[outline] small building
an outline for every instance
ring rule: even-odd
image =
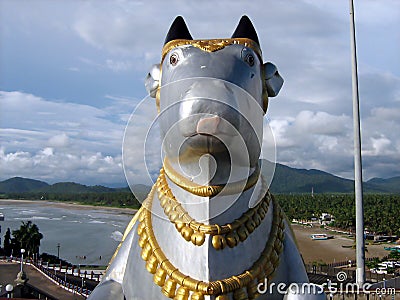
[[[396,242],[396,241],[398,238],[398,236],[394,235],[375,235],[374,240],[376,242]]]
[[[323,225],[328,225],[334,222],[334,216],[328,213],[322,213],[319,219],[320,220],[320,224]]]

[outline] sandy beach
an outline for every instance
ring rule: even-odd
[[[31,203],[40,203],[43,205],[69,209],[67,208],[77,208],[85,210],[112,210],[119,213],[128,214],[133,216],[137,211],[137,209],[128,208],[124,208],[104,206],[99,206],[82,204],[78,203],[66,202],[59,202],[39,200],[23,200],[5,199],[1,199],[0,202],[0,206],[3,202],[5,204],[9,204],[14,202],[15,204],[22,203],[28,204]]]
[[[341,247],[344,246],[353,246],[354,240],[342,234],[341,234],[316,227],[311,228],[296,224],[292,224],[292,228],[295,234],[299,248],[305,262],[305,263],[320,262],[328,263],[351,260],[355,260],[355,249]],[[367,245],[366,258],[375,257],[383,257],[389,254],[389,252],[383,249],[385,245],[381,244],[382,245]],[[325,233],[333,236],[333,239],[323,240],[311,240],[310,234]]]

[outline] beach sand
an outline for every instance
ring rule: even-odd
[[[343,248],[342,245],[348,246],[352,246],[355,242],[350,238],[345,235],[325,230],[318,227],[311,228],[296,224],[292,224],[292,228],[295,234],[299,249],[304,259],[305,263],[320,262],[328,263],[351,260],[355,260],[356,250],[352,248]],[[384,257],[390,253],[383,248],[387,245],[380,244],[382,245],[367,245],[367,251],[365,255],[366,258],[375,257]],[[322,240],[312,240],[310,236],[317,233],[324,233],[328,235],[332,235],[334,239]]]
[[[124,208],[104,206],[85,205],[85,204],[66,202],[57,202],[41,200],[21,200],[5,199],[1,199],[0,201],[0,205],[4,203],[4,204],[19,203],[39,203],[43,205],[45,205],[62,208],[67,208],[65,209],[72,208],[77,208],[85,210],[112,210],[120,213],[132,215],[133,216],[137,211],[137,209],[128,208]]]

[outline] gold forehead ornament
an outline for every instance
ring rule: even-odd
[[[256,53],[262,63],[262,53],[260,48],[257,43],[250,39],[246,38],[230,38],[228,39],[220,39],[198,40],[193,40],[179,39],[173,40],[165,44],[162,50],[162,62],[169,51],[177,47],[181,46],[190,45],[200,49],[207,52],[215,52],[224,48],[227,46],[237,44],[250,48]]]

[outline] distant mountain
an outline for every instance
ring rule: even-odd
[[[400,193],[400,176],[396,176],[398,177],[393,177],[388,179],[376,178],[370,179],[366,184],[376,189],[380,189],[384,191],[389,191],[393,193]]]
[[[102,193],[113,192],[116,190],[115,189],[97,185],[95,186],[88,186],[72,182],[62,182],[60,183],[56,183],[52,185],[49,185],[40,189],[36,189],[31,191],[32,192],[38,192],[49,193],[58,194],[56,193],[64,194],[68,194],[91,193]]]
[[[49,185],[45,182],[41,181],[27,178],[18,177],[14,177],[0,182],[0,193],[13,193],[28,192],[34,190],[41,189],[46,187]]]
[[[354,193],[354,180],[342,178],[323,171],[312,169],[301,169],[293,168],[277,163],[272,183],[270,188],[273,193],[311,193],[312,189],[316,193]],[[387,179],[375,178],[363,183],[363,190],[367,193],[400,193],[400,176]]]
[[[274,176],[270,188],[273,193],[311,193],[312,188],[315,193],[354,193],[354,181],[336,176],[323,171],[312,169],[309,170],[293,168],[280,164],[276,164]],[[126,192],[130,191],[129,187],[123,188],[110,188],[99,185],[93,186],[88,186],[77,183],[69,182],[63,182],[50,185],[45,182],[36,180],[18,177],[16,177],[0,182],[0,194],[33,192],[41,193],[64,194],[95,193]],[[363,183],[364,191],[370,193],[400,193],[400,176],[387,179],[375,178]],[[144,200],[152,187],[140,184],[137,184],[133,186],[135,196],[140,200]],[[264,160],[262,164],[271,164]]]
[[[345,193],[350,193],[354,191],[354,184],[352,180],[342,178],[323,171],[312,169],[309,170],[292,168],[281,164],[276,164],[276,168],[271,186],[271,192],[276,193],[311,193],[313,188],[314,193],[332,193],[336,192]]]

